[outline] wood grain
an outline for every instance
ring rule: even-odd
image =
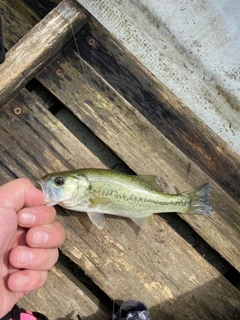
[[[108,216],[105,229],[100,231],[93,227],[85,214],[79,220],[79,214],[73,212],[64,218],[61,214],[60,219],[67,231],[67,240],[62,248],[66,254],[84,269],[87,273],[109,296],[118,301],[133,299],[141,300],[147,305],[154,319],[161,319],[165,320],[176,319],[231,319],[233,313],[239,310],[238,291],[229,293],[229,283],[199,256],[196,251],[171,229],[164,220],[156,217],[157,226],[155,235],[149,235],[139,231],[135,225],[129,221]],[[75,227],[70,229],[70,225]]]
[[[126,51],[126,49],[103,28],[96,20],[92,19],[88,26],[81,34],[78,38],[78,44],[80,55],[107,82],[167,138],[214,180],[240,204],[240,185],[238,182],[240,179],[240,168],[239,170],[240,157],[208,127],[163,84],[159,81],[142,66],[133,55]],[[89,45],[89,39],[94,39],[94,45]],[[74,42],[72,49],[76,47]]]
[[[59,210],[58,220],[65,226],[67,239],[61,249],[74,261],[111,297],[116,300],[138,299],[146,303],[155,319],[207,319],[231,319],[235,311],[240,309],[240,293],[171,228],[163,219],[156,217],[157,226],[155,234],[148,234],[139,230],[137,226],[128,220],[115,217],[108,217],[105,228],[101,231],[92,225],[86,214]],[[81,167],[103,167],[100,161],[83,145],[47,110],[24,89],[17,97],[0,110],[1,139],[0,143],[1,155],[1,184],[15,176],[25,176],[32,178],[48,172]],[[54,292],[42,291],[50,300],[52,295],[62,304],[68,306],[68,302],[64,302],[57,294],[59,287],[50,286]],[[42,302],[43,309],[48,298],[38,301],[37,309]],[[20,114],[16,115],[13,110],[16,106],[22,110]],[[148,139],[141,147],[142,152],[149,143]],[[131,138],[134,142],[134,129]],[[131,114],[128,109],[128,120]]]
[[[200,235],[240,271],[239,237],[240,213],[238,202],[239,188],[239,164],[237,156],[193,116],[164,85],[157,81],[92,18],[90,28],[81,34],[78,45],[81,53],[87,64],[78,56],[74,42],[64,50],[37,75],[37,79],[61,101],[79,119],[137,173],[159,175],[165,183],[166,189],[184,191],[210,179],[213,187],[211,199],[215,212],[212,217],[194,216],[182,216]],[[161,217],[155,216],[157,227],[153,235],[142,231],[128,219],[107,216],[105,228],[101,231],[92,225],[86,214],[58,209],[58,218],[65,228],[67,238],[61,250],[67,255],[112,298],[119,302],[129,299],[137,299],[147,304],[154,320],[183,319],[218,319],[231,320],[240,314],[240,293],[171,228]],[[0,110],[0,149],[1,153],[0,164],[1,171],[0,184],[15,178],[24,176],[32,180],[48,172],[85,167],[104,167],[103,163],[72,134],[40,103],[24,88],[18,95]],[[59,265],[52,272],[45,287],[21,301],[22,306],[43,312],[51,319],[96,319],[105,319],[108,314],[102,307],[98,308],[98,301],[72,276]],[[19,30],[7,34],[9,47],[38,20],[30,15],[27,22],[21,17]],[[18,12],[7,5],[12,18],[8,20],[8,29]],[[82,21],[84,15],[79,10],[76,16]],[[20,76],[19,83],[18,91],[24,82]],[[31,78],[38,69],[29,72]],[[46,48],[46,52],[51,52],[52,48]],[[0,2],[0,9],[6,5]],[[27,80],[29,74],[23,74]],[[49,25],[54,22],[50,18]],[[64,6],[64,1],[58,6]]]
[[[76,319],[97,320],[95,319],[104,320],[109,319],[111,315],[96,297],[90,292],[79,282],[73,277],[71,273],[61,266],[61,264],[57,264],[49,273],[48,280],[43,288],[40,289],[36,292],[30,294],[20,301],[18,305],[27,310],[37,311],[47,316],[49,320],[56,319]]]
[[[45,68],[37,75],[38,79],[55,95],[84,123],[122,159],[134,171],[139,174],[156,174],[167,184],[176,186],[180,193],[209,181],[212,185],[212,193],[211,200],[215,213],[210,217],[181,215],[202,237],[236,268],[240,271],[240,255],[239,251],[240,243],[240,207],[217,183],[203,171],[190,159],[171,142],[132,105],[124,97],[119,94],[99,75],[87,65],[83,65],[83,61],[69,47],[61,53]],[[61,77],[56,75],[56,67],[61,67],[62,73]]]
[[[71,38],[72,28],[77,32],[83,25],[85,21],[85,16],[76,3],[70,0],[64,0],[54,9],[40,22],[34,27],[12,48],[8,52],[4,64],[0,65],[0,107],[5,103],[31,79],[35,73],[39,70],[53,57],[63,48],[65,44],[69,42]]]

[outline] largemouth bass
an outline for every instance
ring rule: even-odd
[[[105,220],[104,214],[110,214],[130,218],[141,228],[149,230],[154,226],[153,213],[174,212],[193,214],[203,214],[208,215],[212,213],[212,208],[209,202],[209,197],[211,188],[209,183],[195,189],[179,194],[163,194],[161,186],[157,182],[157,176],[139,176],[129,175],[116,171],[104,169],[78,169],[80,170],[57,172],[48,174],[38,180],[44,194],[44,204],[48,206],[52,206],[57,204],[67,209],[77,211],[86,212],[91,220],[99,229],[103,228]]]

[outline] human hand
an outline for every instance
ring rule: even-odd
[[[48,271],[54,265],[58,258],[58,247],[64,242],[64,231],[60,223],[56,221],[56,210],[52,207],[41,206],[44,200],[42,191],[34,187],[29,180],[21,178],[10,182],[0,187],[0,319],[11,310],[15,303],[25,295],[43,286],[46,280]]]

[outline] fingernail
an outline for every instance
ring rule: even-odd
[[[20,249],[17,256],[17,263],[20,264],[24,264],[30,262],[33,258],[33,253],[31,251],[23,249]]]
[[[49,236],[47,232],[39,230],[37,230],[33,235],[32,240],[32,244],[35,245],[40,245],[45,244],[48,240]]]
[[[23,212],[25,213],[22,213],[19,219],[19,222],[22,224],[27,224],[25,225],[34,224],[36,220],[36,216],[32,213],[28,212]]]
[[[29,283],[29,277],[24,275],[20,275],[22,276],[18,276],[17,281],[17,288],[20,289],[25,286],[25,285]]]

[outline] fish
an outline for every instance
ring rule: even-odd
[[[49,206],[59,205],[67,209],[87,213],[90,219],[99,229],[103,229],[105,221],[105,214],[115,215],[132,219],[139,227],[148,231],[153,229],[155,224],[153,214],[157,213],[172,212],[191,214],[196,214],[209,215],[213,212],[209,199],[211,187],[209,182],[201,186],[186,192],[179,194],[164,194],[162,185],[158,177],[153,175],[130,175],[120,172],[108,169],[87,168],[77,170],[57,172],[50,173],[37,180],[44,194],[44,205]]]

